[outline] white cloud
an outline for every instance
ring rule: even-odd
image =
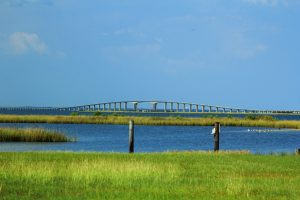
[[[145,37],[145,34],[143,33],[130,28],[122,28],[124,29],[119,29],[113,32],[113,35],[129,35],[135,37]]]
[[[244,2],[254,4],[258,4],[272,6],[276,6],[279,2],[279,0],[243,0]]]
[[[111,46],[102,48],[101,51],[101,57],[106,61],[116,66],[121,67],[139,68],[143,67],[144,69],[149,68],[149,67],[154,65],[154,63],[157,63],[157,59],[154,59],[159,57],[161,50],[161,45],[158,43],[153,43],[139,44],[131,45]]]
[[[172,58],[166,57],[162,59],[163,69],[164,72],[169,75],[178,75],[183,74],[187,72],[194,71],[195,73],[204,68],[208,67],[204,61],[202,60],[202,56],[200,52],[192,52],[182,57]]]
[[[16,32],[9,36],[9,46],[11,50],[15,53],[20,54],[26,53],[31,51],[36,53],[41,54],[46,53],[47,49],[47,48],[46,44],[42,41],[40,39],[38,35],[34,33]]]
[[[3,48],[4,44],[3,46],[3,42],[5,41],[5,35],[0,32],[0,49]]]
[[[258,55],[265,53],[269,49],[267,45],[261,42],[254,39],[253,39],[244,32],[239,30],[231,30],[225,36],[223,42],[224,52],[228,57],[232,57],[242,59],[249,59],[253,58]]]
[[[256,5],[274,6],[282,5],[286,6],[299,5],[300,3],[300,1],[298,0],[243,0],[243,2],[244,2]]]
[[[240,58],[245,59],[249,59],[261,54],[265,53],[268,49],[269,48],[268,46],[264,44],[259,43],[257,44],[251,46],[251,45],[246,46],[246,45],[243,47],[238,48],[240,49],[236,49],[236,53]]]
[[[63,58],[67,57],[67,54],[63,51],[59,51],[61,50],[57,51],[53,54],[58,58]]]
[[[176,75],[183,74],[187,72],[189,73],[191,71],[197,72],[197,70],[202,69],[206,67],[204,62],[203,61],[199,59],[195,59],[193,60],[189,58],[176,59],[168,58],[163,60],[163,65],[164,63],[163,70],[164,72],[169,75]]]
[[[145,56],[149,55],[154,54],[160,51],[161,47],[160,44],[154,43],[152,44],[135,45],[129,46],[125,46],[119,47],[119,51],[125,54],[130,55],[147,55]]]
[[[268,50],[268,46],[264,44],[257,44],[256,47],[256,51],[259,52],[264,52]]]
[[[114,62],[123,61],[124,58],[130,58],[134,57],[136,59],[143,59],[148,58],[158,53],[161,49],[161,45],[157,43],[151,43],[147,44],[127,45],[123,46],[109,47],[103,48],[101,53],[108,59],[114,61]]]
[[[0,0],[0,4],[5,4],[11,6],[22,6],[30,4],[36,4],[51,5],[53,4],[52,0]]]

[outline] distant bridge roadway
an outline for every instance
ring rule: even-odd
[[[300,114],[300,111],[286,110],[265,110],[249,109],[228,107],[212,105],[201,104],[184,102],[168,101],[137,101],[120,101],[100,103],[83,105],[78,106],[64,107],[7,107],[0,107],[0,111],[37,111],[35,110],[44,111],[59,111],[82,112],[93,112],[97,111],[108,112],[138,112],[161,113],[161,112],[168,113],[166,112],[175,113],[228,113],[243,114],[247,113],[256,114]]]

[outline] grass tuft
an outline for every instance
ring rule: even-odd
[[[69,138],[63,134],[55,131],[53,131],[37,128],[28,128],[24,129],[16,128],[0,128],[0,142],[66,142],[75,141],[75,139],[71,138]]]

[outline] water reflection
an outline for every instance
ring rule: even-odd
[[[7,123],[5,124],[0,124],[0,127],[30,127],[45,128],[60,131],[71,137],[77,137],[78,142],[72,143],[0,143],[0,151],[91,151],[116,152],[128,152],[128,126],[122,125],[104,125],[82,124],[19,124]],[[186,127],[182,126],[135,126],[135,152],[142,152],[180,151],[187,150],[213,150],[213,137],[211,134],[212,127],[208,127],[190,126]],[[300,130],[273,129],[242,127],[222,127],[220,137],[220,149],[227,150],[248,150],[252,152],[266,153],[275,152],[293,152],[300,147]]]

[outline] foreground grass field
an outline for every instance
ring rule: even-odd
[[[35,153],[0,153],[0,199],[173,199],[277,199],[300,200],[300,157],[295,155],[254,155],[242,153],[223,153],[195,152],[140,154],[86,153],[61,153],[57,152]]]
[[[135,124],[142,125],[165,125],[188,126],[212,126],[216,121],[220,122],[222,126],[244,126],[280,128],[300,129],[300,121],[274,120],[267,117],[257,118],[258,119],[245,118],[217,117],[194,118],[172,117],[153,117],[121,116],[60,116],[38,115],[0,115],[0,123],[58,123],[81,124],[127,124],[130,119],[134,120]]]

